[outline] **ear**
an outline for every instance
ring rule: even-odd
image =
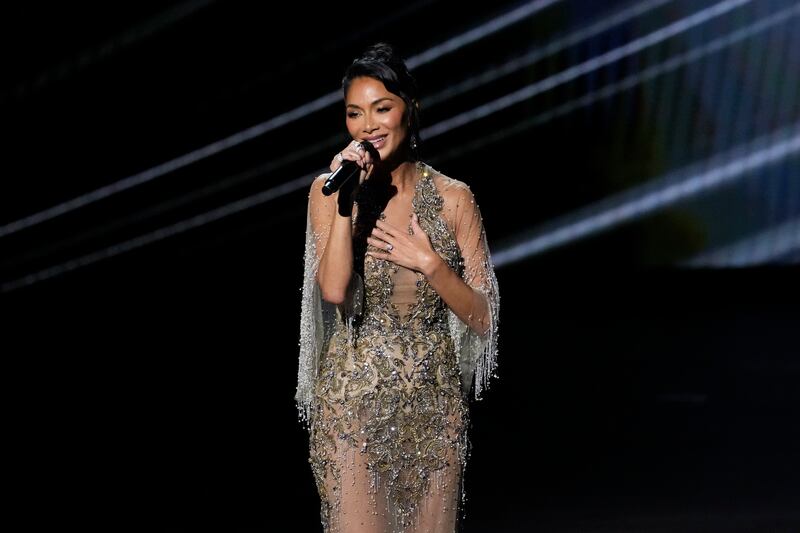
[[[419,113],[420,108],[420,104],[418,100],[414,99],[410,100],[414,110],[413,112],[412,109],[407,109],[407,114],[406,112],[408,125],[410,128],[411,124],[411,119],[414,111],[418,113]]]

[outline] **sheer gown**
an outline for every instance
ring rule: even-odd
[[[316,275],[336,208],[334,199],[321,195],[325,175],[314,180],[309,196],[297,401],[302,417],[307,420],[310,434],[310,462],[321,500],[321,518],[326,533],[454,533],[457,524],[469,444],[467,394],[473,387],[477,397],[495,368],[499,297],[480,212],[470,189],[460,181],[446,177],[423,163],[417,163],[417,180],[410,206],[389,201],[388,194],[365,181],[358,191],[352,220],[354,260],[353,276],[345,303],[336,307],[321,300]],[[417,213],[420,226],[430,238],[433,248],[473,290],[470,314],[460,317],[450,310],[421,273],[365,254],[372,246],[365,242],[378,217],[411,233],[410,213]]]

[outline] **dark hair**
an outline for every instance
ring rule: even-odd
[[[419,131],[419,105],[417,97],[417,85],[410,73],[404,61],[388,43],[376,43],[365,50],[363,54],[352,62],[345,72],[342,82],[342,87],[345,99],[348,90],[353,80],[359,77],[369,77],[382,82],[388,91],[402,98],[405,102],[408,122],[408,135],[407,142],[410,154],[413,159],[418,159],[418,152],[421,141]]]

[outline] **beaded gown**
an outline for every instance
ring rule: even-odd
[[[309,194],[301,322],[299,375],[296,401],[310,432],[310,463],[321,501],[321,519],[325,533],[452,533],[456,529],[463,496],[463,472],[468,456],[468,392],[479,396],[496,366],[499,293],[479,209],[469,186],[443,175],[424,163],[417,163],[417,179],[410,208],[389,201],[391,195],[366,181],[357,190],[352,220],[354,265],[348,296],[341,306],[322,301],[316,276],[336,209],[335,200],[320,193],[325,174],[314,181]],[[461,318],[451,311],[421,273],[365,254],[366,249],[379,251],[366,241],[379,218],[412,234],[410,216],[416,212],[421,229],[428,235],[433,248],[472,290],[470,312]]]

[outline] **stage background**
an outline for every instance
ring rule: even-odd
[[[500,376],[473,410],[472,455],[467,472],[467,532],[551,532],[798,531],[800,488],[800,355],[797,347],[800,243],[800,4],[786,0],[497,1],[484,4],[428,0],[398,4],[207,2],[12,3],[2,7],[3,70],[0,79],[0,270],[4,372],[7,506],[31,531],[55,525],[114,531],[319,531],[318,502],[307,458],[307,436],[297,419],[294,402],[306,205],[309,183],[347,142],[339,81],[349,62],[369,44],[388,40],[408,58],[422,92],[424,158],[443,173],[469,183],[482,211],[501,291]]]

